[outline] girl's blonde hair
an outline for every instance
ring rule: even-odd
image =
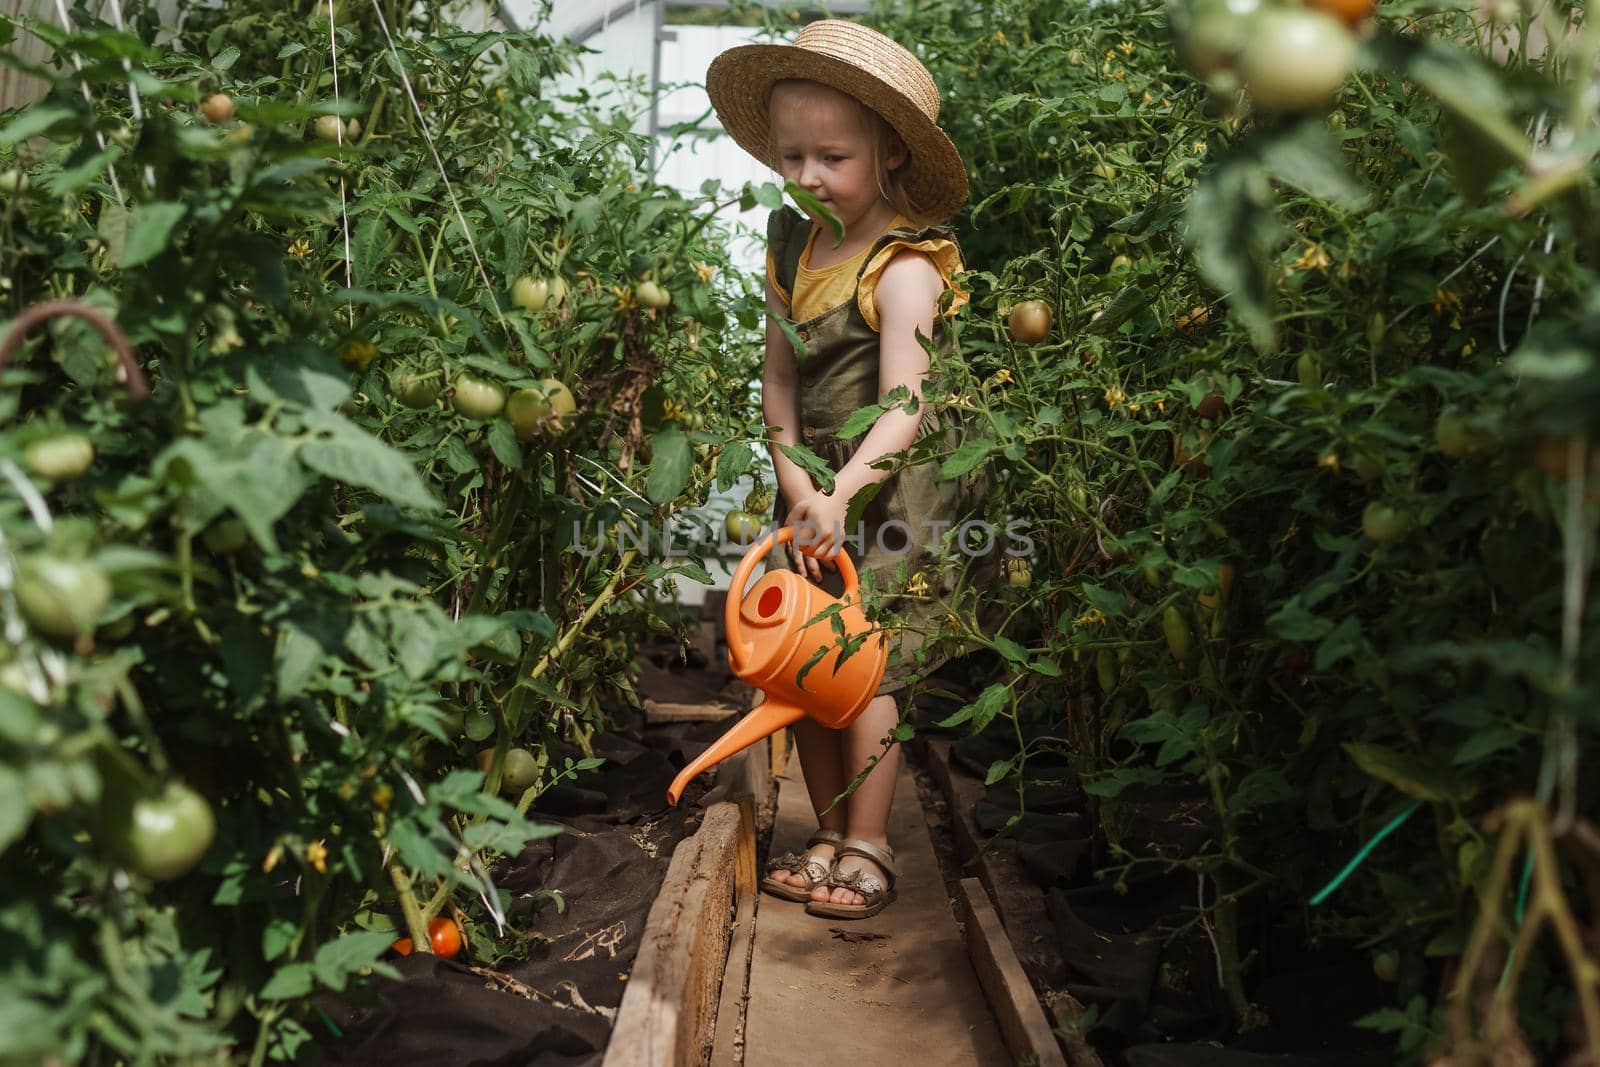
[[[903,179],[910,162],[910,150],[899,135],[881,114],[855,97],[843,94],[847,96],[855,105],[871,141],[878,191],[898,214],[919,225],[927,225],[933,221],[921,212],[914,204],[905,189]],[[770,128],[771,104],[772,96],[780,86],[821,84],[802,79],[785,79],[774,82],[768,91],[766,103],[769,122],[769,133],[775,141],[775,134]],[[891,170],[886,161],[890,146],[893,140],[899,140],[905,157],[900,166]]]

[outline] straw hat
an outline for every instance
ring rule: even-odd
[[[709,67],[706,82],[710,99],[724,127],[740,146],[774,170],[780,170],[772,141],[768,102],[769,90],[781,79],[803,79],[818,82],[848,94],[880,114],[903,139],[911,155],[903,173],[904,187],[912,203],[934,220],[945,221],[961,207],[968,195],[967,175],[958,151],[937,123],[941,100],[931,75],[912,53],[880,33],[845,20],[819,20],[806,25],[790,45],[749,45],[732,48],[719,55]]]

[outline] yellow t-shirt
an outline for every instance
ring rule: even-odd
[[[895,255],[904,250],[920,251],[931,259],[954,298],[945,316],[952,315],[968,302],[969,294],[955,285],[953,276],[964,269],[955,242],[942,238],[919,241],[897,239],[882,247],[861,272],[861,263],[872,249],[871,242],[849,259],[825,268],[813,269],[808,266],[813,246],[822,227],[814,225],[798,264],[793,294],[785,292],[778,281],[774,258],[768,250],[767,271],[775,290],[790,308],[790,318],[796,322],[806,322],[849,301],[853,291],[864,320],[875,331],[879,329],[876,287],[884,270]],[[898,214],[886,229],[911,228],[911,222]],[[860,271],[859,288],[855,283]]]

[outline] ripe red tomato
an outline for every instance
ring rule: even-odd
[[[451,919],[439,917],[432,920],[428,927],[431,951],[436,956],[446,959],[453,958],[459,953],[463,943],[460,929]],[[411,938],[405,937],[394,941],[392,949],[402,956],[409,956],[414,950],[414,944]]]
[[[1337,17],[1352,29],[1357,28],[1371,13],[1376,5],[1376,0],[1308,0],[1308,6]]]
[[[1033,344],[1043,340],[1048,336],[1053,318],[1053,309],[1044,300],[1024,300],[1012,308],[1008,316],[1008,327],[1014,340],[1021,344]]]

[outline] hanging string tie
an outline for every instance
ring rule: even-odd
[[[353,289],[353,269],[349,220],[345,179],[341,162],[339,185],[345,273],[345,286],[347,291]],[[338,74],[338,58],[334,3],[330,0],[328,4],[329,44],[336,118],[340,109],[341,99]],[[343,153],[345,124],[340,120],[337,127],[336,143]],[[353,303],[347,300],[346,307],[348,323],[353,330],[355,320]]]
[[[125,206],[125,198],[113,165],[107,163],[107,176],[115,198],[119,206]],[[64,0],[55,0],[55,7],[64,30],[71,34],[74,29],[67,11]],[[93,96],[86,81],[80,81],[80,89],[83,97],[92,109],[94,105]],[[96,130],[94,135],[99,148],[103,153],[107,147],[103,132]],[[73,53],[72,60],[75,70],[82,74],[82,61]],[[130,81],[130,91],[135,91]]]
[[[509,337],[510,330],[476,246],[470,226],[446,172],[435,142],[428,127],[405,70],[403,62],[378,0],[372,0],[372,5],[409,102],[445,187],[487,295],[502,331]]]

